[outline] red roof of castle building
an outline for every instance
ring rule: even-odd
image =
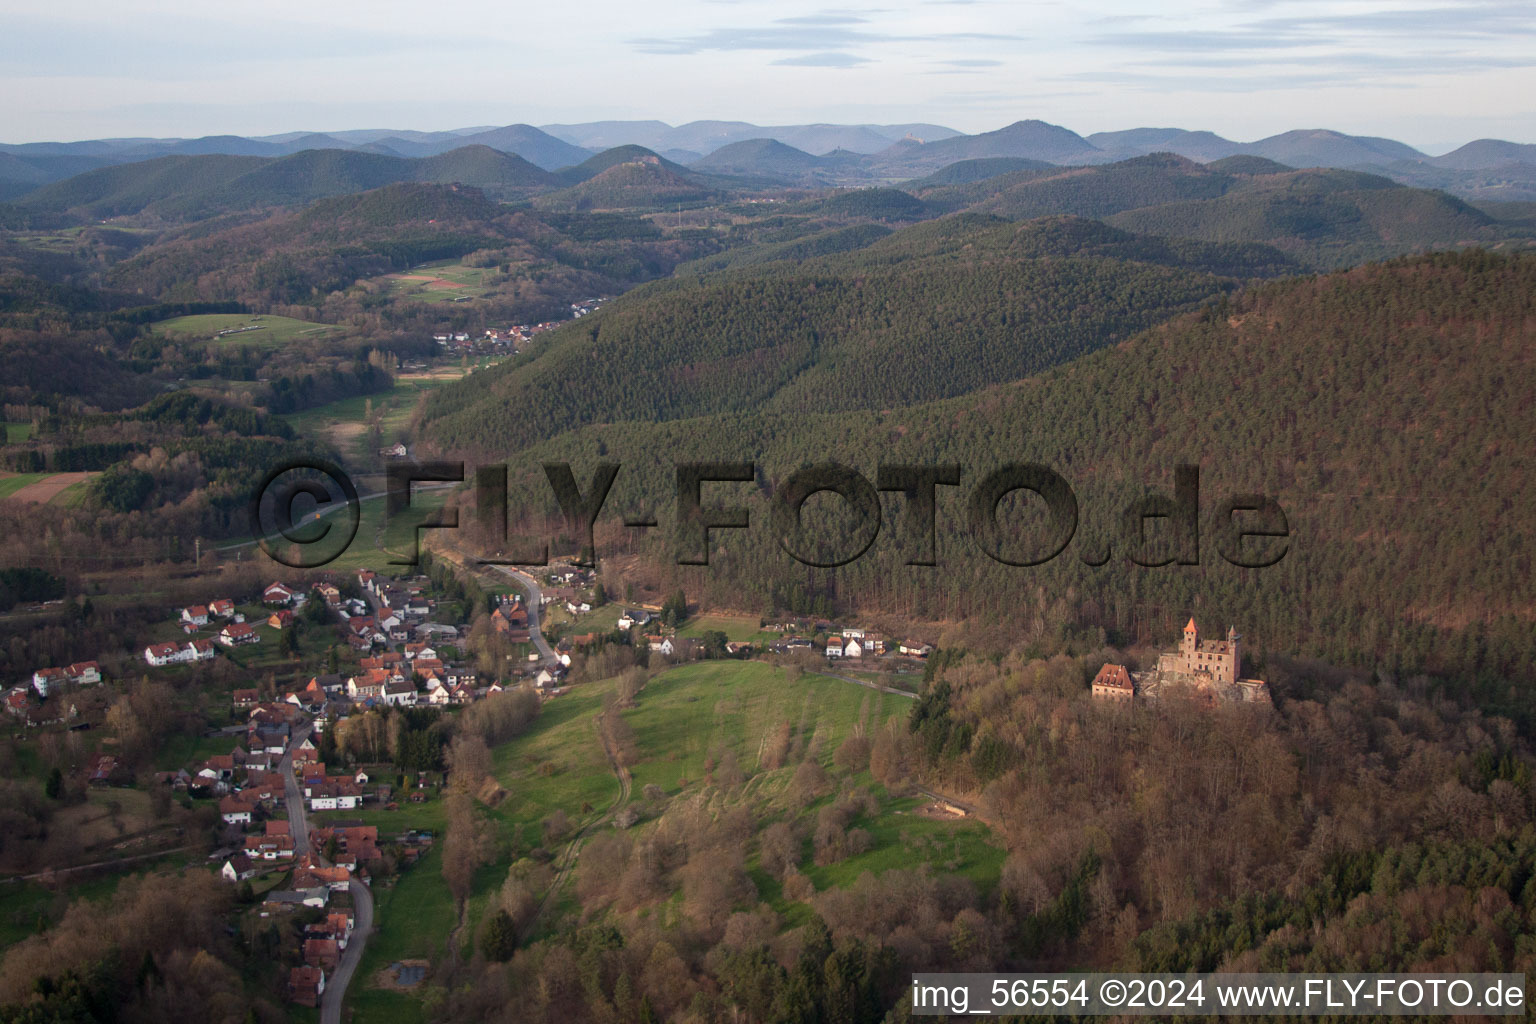
[[[1127,690],[1133,690],[1133,685],[1127,669],[1122,665],[1106,663],[1099,671],[1093,681],[1092,686],[1105,686]]]

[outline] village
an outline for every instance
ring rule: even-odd
[[[265,645],[287,646],[296,657],[300,630],[324,633],[331,664],[289,685],[238,685],[227,693],[228,725],[212,730],[202,745],[228,748],[153,774],[152,784],[191,804],[216,808],[214,846],[208,866],[239,891],[247,913],[262,921],[285,921],[302,932],[297,961],[288,966],[287,994],[298,1005],[317,1006],[355,937],[360,910],[371,915],[371,887],[390,882],[431,848],[435,836],[401,818],[375,816],[443,798],[449,774],[440,767],[406,769],[396,761],[372,762],[340,747],[335,738],[361,716],[450,713],[515,689],[552,701],[566,692],[583,660],[609,644],[628,645],[634,657],[676,663],[703,659],[765,657],[789,663],[824,664],[830,676],[860,665],[899,685],[935,652],[935,644],[817,618],[760,619],[752,639],[732,639],[720,630],[679,631],[681,595],[667,604],[610,603],[592,567],[571,563],[546,567],[539,578],[524,576],[532,609],[518,588],[476,594],[490,612],[474,616],[441,592],[442,574],[393,577],[370,569],[310,580],[306,587],[274,579],[247,600],[221,594],[176,610],[169,627],[179,638],[145,643],[140,656],[150,674],[191,670],[221,657],[239,660]],[[1222,638],[1203,638],[1192,618],[1176,651],[1163,653],[1147,672],[1106,663],[1089,686],[1095,702],[1159,701],[1183,694],[1211,707],[1221,703],[1270,704],[1265,682],[1243,677],[1241,638],[1233,628]],[[7,709],[27,726],[89,727],[105,700],[101,666],[91,661],[40,670],[6,695]],[[104,746],[84,761],[86,786],[127,787],[145,784],[113,750]],[[474,665],[485,636],[495,636],[507,660],[499,671],[483,674]],[[478,641],[467,618],[480,618]]]
[[[557,320],[528,324],[522,324],[501,328],[488,328],[479,336],[463,331],[440,332],[433,335],[433,341],[441,348],[472,355],[514,354],[521,351],[538,335],[561,325],[562,321]],[[570,304],[570,319],[577,319],[591,314],[608,301],[608,297],[594,297]]]

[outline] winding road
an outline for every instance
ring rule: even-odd
[[[554,662],[558,659],[540,630],[540,616],[542,608],[542,591],[535,577],[521,570],[503,565],[494,565],[490,567],[512,578],[524,588],[527,593],[525,604],[528,615],[528,622],[531,642],[546,664]]]
[[[353,901],[354,919],[352,935],[336,969],[327,980],[326,987],[321,997],[320,1014],[321,1024],[340,1024],[342,1007],[348,986],[362,956],[373,927],[373,896],[368,886],[353,878],[349,883],[348,889]],[[286,807],[296,853],[310,850],[309,825],[301,786],[293,771],[293,752],[311,732],[311,726],[306,724],[291,735],[289,746],[278,766],[284,779]],[[326,863],[323,855],[317,853],[316,857],[322,864]]]
[[[374,905],[372,893],[368,886],[354,879],[349,884],[355,915],[352,935],[336,969],[329,978],[321,998],[320,1024],[339,1024],[346,993],[361,960],[374,923]],[[279,766],[285,781],[285,790],[290,826],[297,850],[309,850],[309,825],[304,807],[302,790],[292,770],[292,750],[311,732],[308,725],[295,734]],[[526,592],[530,639],[546,664],[556,661],[556,656],[541,631],[539,616],[542,606],[542,591],[536,579],[529,574],[504,566],[494,566],[520,584]],[[609,815],[628,798],[627,773],[614,761],[610,751],[610,758],[620,776],[621,796],[610,810]],[[566,872],[574,858],[574,841],[567,853]],[[592,822],[577,835],[577,840],[599,822]]]

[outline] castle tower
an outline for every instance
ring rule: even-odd
[[[1241,637],[1233,626],[1229,626],[1227,637],[1230,660],[1230,677],[1229,681],[1233,682],[1242,677],[1240,646]]]
[[[1199,647],[1199,633],[1195,620],[1191,616],[1183,631],[1180,652],[1181,671],[1188,673],[1194,672],[1198,660],[1196,655]]]

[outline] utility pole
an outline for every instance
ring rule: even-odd
[[[195,568],[200,569],[200,537],[195,538]]]

